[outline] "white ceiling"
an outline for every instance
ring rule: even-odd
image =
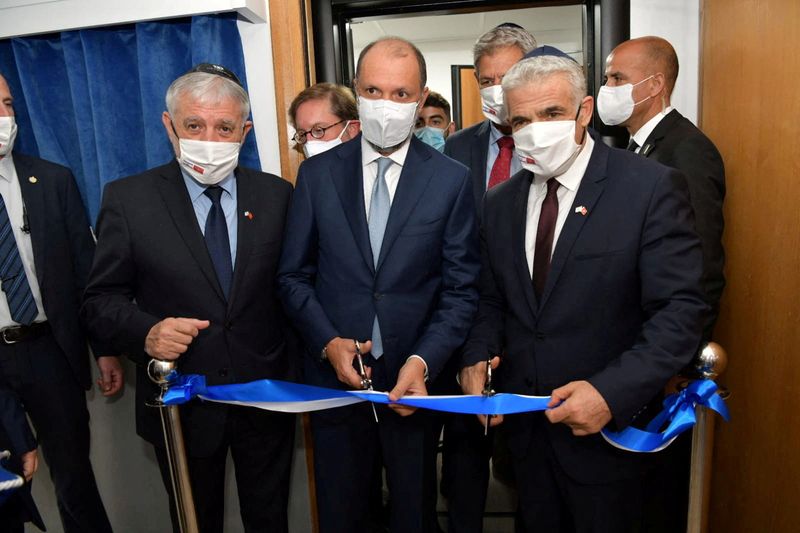
[[[539,43],[552,43],[548,36],[582,33],[583,6],[560,6],[558,7],[544,7],[465,14],[449,15],[424,15],[411,17],[355,20],[351,22],[354,50],[359,50],[375,39],[390,35],[401,36],[417,44],[451,41],[473,41],[479,36],[494,27],[504,22],[512,22],[518,24],[533,33]],[[581,52],[579,45],[577,50],[563,50],[569,53]]]

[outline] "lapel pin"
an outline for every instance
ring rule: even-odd
[[[244,211],[244,216],[249,220],[253,220],[254,216],[251,211]]]
[[[576,207],[574,212],[576,213],[580,213],[582,216],[586,216],[588,212],[588,209],[584,206],[580,206]]]
[[[28,179],[29,182],[33,184],[37,183],[38,179],[34,176],[30,176]]]

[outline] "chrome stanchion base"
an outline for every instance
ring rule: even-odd
[[[175,368],[175,362],[152,359],[148,365],[148,375],[151,380],[162,388],[160,393],[145,405],[159,409],[164,436],[172,486],[179,526],[182,533],[199,533],[190,480],[188,465],[178,406],[163,404],[163,396],[168,388],[169,378]]]

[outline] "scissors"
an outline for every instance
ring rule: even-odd
[[[484,387],[482,391],[482,395],[487,398],[492,396],[496,394],[492,387],[492,356],[490,355],[487,361],[485,383]],[[486,415],[485,421],[484,432],[484,436],[488,435],[489,422],[492,416],[493,415]]]
[[[367,375],[362,356],[360,343],[358,340],[354,340],[355,346],[356,359],[358,364],[358,371],[361,378],[361,386],[363,390],[374,391],[372,381]],[[378,422],[377,412],[374,403],[370,402],[376,423]]]

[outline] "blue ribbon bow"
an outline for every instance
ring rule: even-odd
[[[640,452],[652,452],[659,451],[667,446],[681,433],[693,427],[696,423],[695,406],[700,405],[710,409],[721,415],[725,421],[729,421],[730,417],[727,406],[722,398],[717,394],[718,386],[713,380],[704,379],[694,381],[681,391],[670,395],[665,398],[663,404],[664,409],[642,430],[634,427],[629,427],[619,432],[614,432],[603,430],[602,435],[614,445],[623,449]],[[666,429],[660,431],[666,423]]]

